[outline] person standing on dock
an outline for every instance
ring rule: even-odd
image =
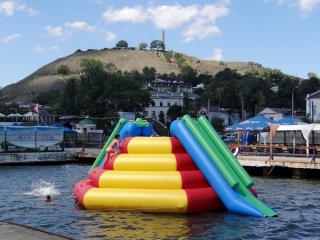
[[[109,158],[117,153],[118,153],[119,150],[113,149],[117,146],[119,149],[119,140],[120,136],[118,133],[107,148],[106,151],[107,156],[106,160],[107,162]]]

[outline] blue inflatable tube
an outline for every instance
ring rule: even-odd
[[[265,217],[265,215],[255,207],[243,198],[233,189],[229,185],[220,172],[214,164],[190,131],[182,120],[176,120],[172,122],[170,129],[171,134],[179,140],[193,160],[205,177],[211,186],[215,191],[225,205],[227,209],[231,212],[239,214],[260,217]]]

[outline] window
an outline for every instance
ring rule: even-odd
[[[170,102],[167,102],[167,107],[170,107],[171,106]]]
[[[161,101],[159,106],[162,107],[163,105],[163,103]]]

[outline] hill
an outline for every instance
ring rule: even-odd
[[[119,70],[131,72],[133,70],[138,70],[140,73],[144,67],[154,67],[159,74],[174,72],[176,75],[180,73],[180,68],[176,63],[166,61],[162,52],[139,50],[128,50],[124,49],[120,50],[112,49],[104,49],[100,50],[92,50],[76,52],[70,55],[56,60],[42,67],[17,83],[14,83],[4,87],[0,93],[0,102],[12,102],[29,101],[40,93],[52,90],[63,90],[66,80],[73,76],[78,77],[80,60],[84,58],[91,59],[97,59],[105,63],[113,62]],[[260,64],[249,62],[225,62],[219,61],[203,60],[183,54],[186,61],[185,62],[200,73],[213,75],[227,67],[231,69],[235,69],[242,74],[253,69],[261,68]],[[62,65],[67,65],[70,69],[72,73],[70,76],[62,76],[57,73],[57,68]]]

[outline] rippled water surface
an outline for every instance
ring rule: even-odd
[[[263,219],[236,215],[227,212],[215,213],[202,213],[189,215],[183,214],[171,214],[105,211],[92,211],[82,210],[75,206],[72,194],[73,186],[78,180],[87,179],[88,165],[60,165],[58,166],[28,166],[0,167],[1,182],[0,187],[0,219],[36,227],[77,239],[320,239],[320,180],[306,180],[254,177],[255,187],[258,193],[258,198],[272,209],[278,212],[279,217]],[[48,203],[44,202],[45,194],[50,194],[54,202]]]

